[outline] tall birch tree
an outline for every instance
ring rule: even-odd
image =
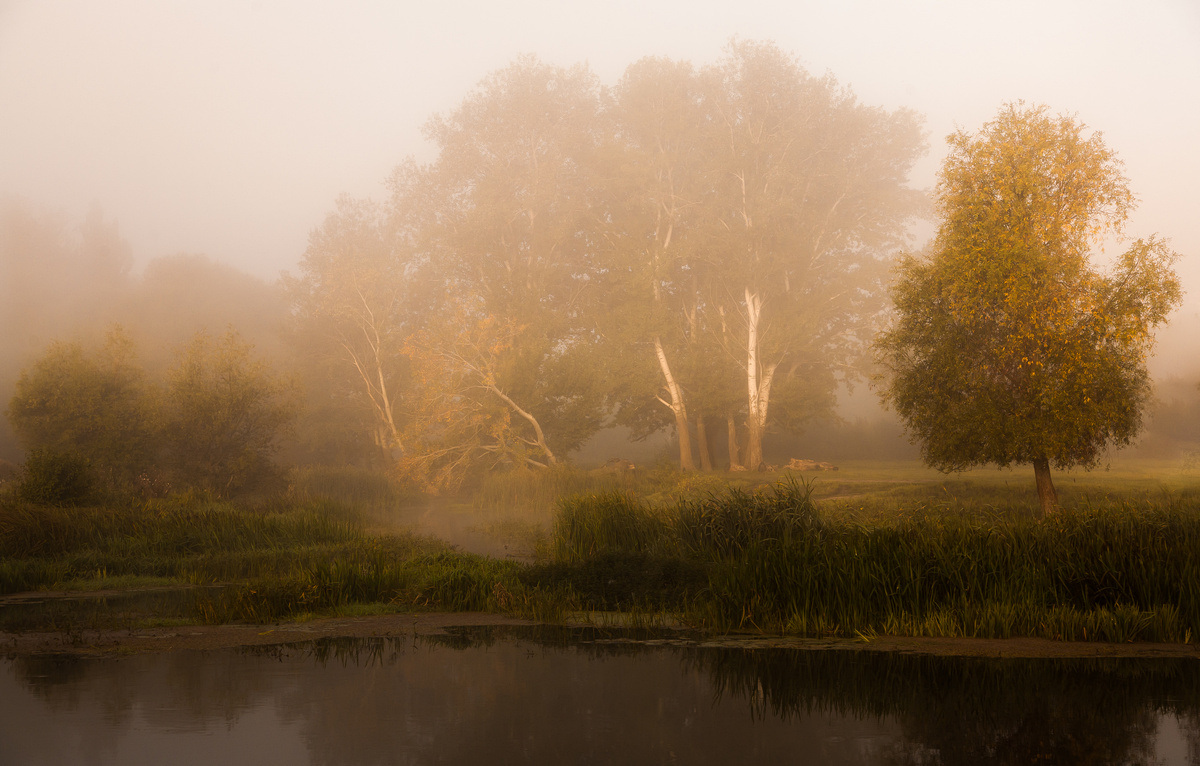
[[[649,376],[658,381],[652,406],[665,408],[671,415],[665,420],[637,405],[636,399],[645,393],[630,386],[619,394],[618,421],[632,426],[637,434],[668,424],[674,427],[679,441],[680,469],[695,470],[685,370],[698,347],[697,313],[701,310],[695,270],[701,205],[710,191],[702,141],[704,117],[698,78],[690,64],[651,57],[631,65],[613,92],[612,110],[614,130],[609,170],[603,177],[608,215],[604,229],[606,260],[604,274],[607,316],[603,324],[620,345],[632,344],[656,372]]]
[[[763,466],[762,438],[772,419],[772,404],[782,398],[795,405],[784,416],[794,425],[832,406],[836,375],[846,375],[863,348],[881,289],[881,258],[902,241],[907,219],[919,210],[920,194],[906,187],[908,172],[925,147],[918,117],[904,109],[893,112],[864,106],[830,77],[814,78],[773,45],[735,41],[719,64],[705,71],[710,155],[715,165],[716,189],[705,212],[713,242],[706,268],[709,300],[728,322],[740,328],[740,348],[746,395],[744,465],[752,470]]]

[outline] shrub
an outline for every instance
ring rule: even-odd
[[[32,450],[27,457],[18,489],[18,496],[29,502],[42,505],[80,505],[88,499],[92,492],[94,481],[91,467],[85,459],[75,454],[43,448]]]

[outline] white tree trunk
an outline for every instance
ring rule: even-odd
[[[763,466],[762,439],[767,421],[771,386],[777,365],[764,363],[761,357],[759,347],[763,298],[761,294],[753,292],[748,287],[744,290],[746,310],[747,332],[747,360],[746,365],[748,404],[747,431],[747,443],[745,451],[745,467],[751,470],[759,470]]]
[[[660,339],[657,335],[655,341],[655,349],[670,401],[663,400],[660,396],[659,400],[671,409],[675,417],[680,447],[680,469],[686,471],[696,470],[692,454],[690,438],[690,431],[683,392],[672,372]]]

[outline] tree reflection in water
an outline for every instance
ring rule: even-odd
[[[904,738],[890,747],[882,762],[892,764],[1153,764],[1157,731],[1161,715],[1176,716],[1190,739],[1190,762],[1200,763],[1200,663],[1193,659],[1115,660],[1056,660],[951,658],[854,651],[715,650],[689,653],[690,664],[709,673],[719,694],[730,694],[747,699],[756,715],[786,718],[822,711],[857,717],[892,717],[900,723]]]
[[[1167,762],[1200,763],[1200,660],[1018,660],[943,658],[847,650],[705,648],[672,636],[557,628],[456,631],[440,636],[328,640],[239,651],[174,653],[115,660],[84,660],[68,657],[16,658],[0,676],[0,707],[11,713],[0,725],[0,742],[36,763],[38,751],[69,758],[65,736],[36,733],[37,726],[83,731],[79,746],[98,762],[138,763],[127,739],[140,729],[199,736],[207,749],[174,754],[176,763],[214,761],[214,742],[226,734],[243,755],[249,741],[269,754],[300,753],[311,763],[511,763],[528,762],[717,763],[1026,764],[1030,763],[1149,764],[1162,754],[1159,724],[1177,720],[1186,752]],[[5,674],[26,690],[26,701],[14,699]]]

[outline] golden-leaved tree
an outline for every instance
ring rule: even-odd
[[[936,194],[941,223],[930,251],[902,259],[892,291],[895,321],[876,341],[877,356],[885,368],[883,396],[899,413],[931,466],[948,471],[983,464],[1032,464],[1043,513],[1058,505],[1049,466],[1095,465],[1106,446],[1127,446],[1138,432],[1151,389],[1145,364],[1155,330],[1181,300],[1180,285],[1172,266],[1178,256],[1158,237],[1134,241],[1106,272],[1091,264],[1090,251],[1110,237],[1120,237],[1135,202],[1120,162],[1100,137],[1073,118],[1019,103],[1006,105],[976,136],[960,131],[949,137],[950,153],[941,171]]]

